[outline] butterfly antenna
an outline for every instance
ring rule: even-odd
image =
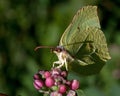
[[[33,50],[36,51],[41,48],[50,48],[48,49],[56,48],[52,46],[38,46]]]
[[[40,48],[42,47],[40,46],[37,47],[33,50],[36,51]]]

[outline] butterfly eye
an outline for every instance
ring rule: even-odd
[[[62,49],[60,48],[56,48],[56,50],[58,53],[62,51]]]
[[[60,52],[63,50],[59,49],[56,51]]]

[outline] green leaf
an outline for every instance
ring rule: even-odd
[[[78,96],[86,96],[82,90],[79,89],[76,91]]]

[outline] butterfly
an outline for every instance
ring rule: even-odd
[[[107,62],[107,60],[111,59],[110,55],[109,54],[105,36],[101,29],[98,16],[97,13],[97,6],[85,6],[78,10],[78,11],[73,18],[72,22],[69,25],[63,34],[60,40],[59,45],[60,46],[55,47],[51,47],[52,51],[57,55],[58,59],[58,61],[53,62],[53,67],[58,64],[57,68],[61,68],[61,67],[65,66],[66,70],[71,70],[82,75],[89,75],[98,73],[106,62]],[[40,48],[42,47],[36,47],[36,49]]]

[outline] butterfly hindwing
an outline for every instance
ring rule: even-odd
[[[111,58],[109,54],[106,41],[105,37],[103,33],[99,28],[95,28],[91,27],[92,28],[89,28],[86,30],[90,32],[89,33],[86,38],[84,42],[79,50],[76,55],[75,61],[70,64],[69,66],[71,70],[82,75],[86,75],[95,74],[99,72],[100,72],[101,69],[106,62],[107,60]],[[86,63],[86,65],[82,64],[85,63]],[[83,63],[80,62],[82,61]]]
[[[106,39],[102,31],[98,28],[95,28],[91,27],[89,28],[85,31],[89,31],[89,33],[86,38],[84,42],[83,42],[81,47],[77,53],[76,56],[77,54],[79,59],[79,56],[81,60],[82,59],[82,55],[83,57],[88,55],[89,56],[93,58],[92,55],[93,57],[93,53],[94,54],[100,59],[105,62],[109,59],[110,59],[110,57],[107,46]],[[88,61],[87,63],[89,63]]]

